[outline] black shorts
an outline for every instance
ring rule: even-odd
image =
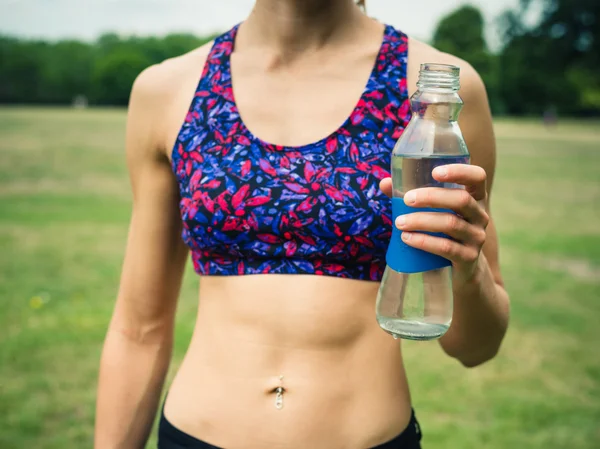
[[[161,415],[159,430],[158,449],[222,449],[197,439],[187,434],[173,426],[166,418],[163,411]],[[409,425],[403,432],[392,440],[376,447],[371,449],[421,449],[420,440],[421,442],[421,433],[420,428],[413,411]]]

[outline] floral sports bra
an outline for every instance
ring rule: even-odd
[[[238,26],[216,39],[208,57],[196,92],[172,153],[172,164],[180,189],[180,209],[183,222],[183,239],[191,249],[194,268],[200,275],[240,275],[273,273],[322,275],[365,280],[380,281],[385,267],[385,256],[392,230],[392,201],[378,189],[380,180],[389,176],[392,148],[411,118],[406,78],[408,43],[407,36],[387,25],[376,62],[360,100],[343,125],[329,136],[317,142],[299,147],[278,146],[261,141],[248,130],[241,119],[233,96],[230,62]]]

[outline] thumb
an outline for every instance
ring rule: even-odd
[[[388,177],[383,179],[380,182],[380,188],[382,192],[386,195],[390,197],[392,196],[392,178]]]

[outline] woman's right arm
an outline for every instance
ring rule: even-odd
[[[118,295],[105,341],[101,359],[96,411],[95,449],[135,449],[144,447],[156,415],[165,377],[170,363],[176,305],[186,258],[188,252],[181,239],[181,223],[178,210],[178,187],[164,150],[163,139],[165,121],[160,115],[166,108],[169,94],[166,90],[164,67],[156,66],[148,69],[138,77],[132,90],[127,122],[126,155],[133,196],[133,206]]]

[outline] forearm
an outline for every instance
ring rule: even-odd
[[[150,433],[157,411],[163,385],[170,361],[172,345],[172,337],[155,338],[150,342],[131,337],[119,331],[110,330],[106,338],[101,362],[96,412],[95,449],[132,449],[144,447]]]
[[[502,286],[496,283],[483,253],[480,258],[475,276],[468,281],[454,280],[454,308],[452,325],[444,337],[439,342],[447,354],[457,359],[467,367],[473,367],[481,364],[491,359],[497,354],[507,329],[509,318],[509,299],[507,293]]]

